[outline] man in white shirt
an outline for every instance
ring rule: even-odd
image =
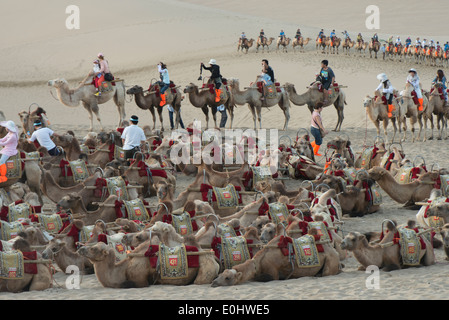
[[[47,149],[49,154],[52,156],[56,156],[60,155],[60,151],[59,150],[51,138],[51,136],[55,135],[54,131],[47,127],[42,127],[42,124],[40,120],[35,120],[34,125],[35,130],[31,136],[27,136],[29,137],[28,142],[32,143],[37,140],[39,144]]]
[[[129,159],[133,158],[135,153],[140,150],[140,146],[145,143],[146,139],[144,132],[138,125],[137,127],[138,121],[138,117],[134,115],[129,118],[132,124],[124,129],[121,137],[123,144],[123,149],[125,152],[125,159]]]

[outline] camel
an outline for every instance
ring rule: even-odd
[[[419,141],[422,129],[422,118],[424,117],[425,121],[424,122],[425,127],[424,142],[426,139],[427,119],[431,120],[432,134],[433,138],[433,119],[432,112],[434,111],[429,109],[427,96],[423,95],[423,110],[421,111],[418,110],[418,106],[414,102],[412,96],[413,87],[408,82],[405,86],[404,90],[400,92],[400,98],[398,102],[402,109],[403,104],[406,108],[407,112],[405,117],[410,118],[410,123],[412,127],[413,141],[415,141],[415,134],[414,125],[418,119],[419,127],[418,139]],[[405,118],[402,124],[406,129]],[[425,115],[422,114],[425,113]]]
[[[443,240],[443,246],[446,256],[445,260],[449,260],[449,224],[446,224],[441,228],[440,233],[440,234]]]
[[[437,128],[439,132],[438,140],[442,140],[443,131],[445,124],[445,106],[446,103],[443,96],[443,99],[441,99],[439,91],[439,86],[432,86],[431,92],[426,92],[425,95],[428,100],[428,107],[430,111],[431,109],[433,113],[437,118]],[[432,129],[432,135],[429,140],[433,139],[433,126]]]
[[[342,46],[343,52],[347,54],[348,55],[350,55],[350,49],[355,46],[355,41],[353,41],[348,38],[347,40],[346,38],[344,42],[343,40]]]
[[[136,104],[140,109],[147,110],[151,112],[153,120],[153,130],[157,129],[156,128],[156,123],[155,108],[159,114],[159,118],[161,125],[161,131],[164,131],[163,119],[162,115],[163,111],[163,106],[160,106],[161,98],[153,92],[145,95],[142,86],[135,85],[125,92],[130,95],[134,95]],[[180,111],[182,98],[182,94],[180,90],[176,88],[176,94],[173,94],[173,100],[171,101],[167,100],[167,104],[171,105],[175,111],[176,116],[175,123],[175,128],[178,129],[180,120]],[[172,90],[170,88],[166,90]]]
[[[293,84],[287,82],[284,86],[288,94],[290,101],[294,104],[299,106],[306,105],[311,113],[313,112],[313,107],[319,102],[323,102],[324,100],[323,93],[318,90],[318,82],[316,82],[309,86],[307,91],[301,95],[297,94],[296,90]],[[338,117],[337,123],[334,131],[340,131],[341,127],[344,117],[343,111],[346,104],[345,93],[340,89],[338,94],[333,94],[329,95],[329,101],[323,106],[325,107],[329,106],[333,104],[337,111]]]
[[[280,37],[278,37],[276,51],[278,51],[280,46],[282,46],[282,52],[287,52],[287,48],[291,41],[291,39],[286,37],[282,40],[282,38]]]
[[[264,52],[265,47],[267,47],[267,51],[269,51],[269,47],[275,39],[276,38],[271,37],[268,39],[265,37],[263,37],[263,41],[260,40],[260,37],[258,37],[256,43],[256,52],[258,52],[260,45],[262,48],[262,52]]]
[[[61,198],[61,199],[57,204],[58,207],[67,210],[71,210],[75,214],[79,214],[83,215],[82,221],[87,225],[94,225],[97,220],[101,220],[105,222],[114,222],[117,217],[116,211],[114,206],[113,206],[118,199],[117,195],[111,195],[107,198],[105,200],[100,208],[94,211],[88,211],[81,195],[77,193],[69,193]]]
[[[247,104],[251,111],[253,117],[254,125],[254,130],[258,129],[257,128],[257,120],[259,120],[259,128],[262,129],[261,118],[262,108],[269,108],[277,104],[278,104],[281,109],[284,113],[285,120],[283,130],[287,130],[290,116],[290,104],[287,92],[282,88],[280,93],[277,93],[276,98],[272,99],[266,98],[265,100],[261,100],[262,95],[259,91],[256,82],[244,91],[240,91],[239,86],[239,80],[235,78],[228,80],[229,87],[234,99],[235,105],[243,105]],[[257,118],[256,120],[256,112],[257,114]]]
[[[66,242],[61,240],[57,238],[52,238],[49,243],[42,253],[42,257],[45,259],[49,259],[54,260],[62,272],[66,272],[67,268],[72,265],[76,266],[86,274],[93,274],[93,266],[88,259],[79,255],[78,253],[69,249]]]
[[[200,89],[195,84],[191,83],[184,88],[184,93],[188,94],[189,101],[193,106],[197,108],[201,108],[206,117],[206,130],[209,126],[209,107],[211,108],[213,119],[215,124],[215,128],[217,128],[216,114],[218,106],[225,105],[227,112],[229,112],[231,119],[229,126],[232,130],[233,121],[234,117],[234,100],[233,96],[231,92],[226,90],[226,86],[224,85],[221,87],[224,92],[226,92],[226,99],[215,102],[216,92],[212,93],[209,87]]]
[[[52,277],[51,270],[47,264],[39,263],[36,264],[37,270],[37,274],[24,273],[22,279],[0,279],[0,292],[11,292],[16,293],[26,291],[42,291],[51,288],[52,282]],[[28,241],[22,238],[18,237],[14,240],[13,249],[18,250],[24,252],[29,252],[33,251]],[[37,259],[40,260],[41,258],[41,254],[37,253]]]
[[[95,88],[91,81],[86,83],[87,78],[91,78],[90,74],[79,86],[70,90],[68,82],[64,79],[56,79],[48,81],[48,86],[56,88],[58,99],[61,103],[69,107],[77,107],[81,102],[88,113],[90,121],[90,127],[89,131],[93,131],[93,113],[95,114],[102,131],[104,128],[101,122],[98,105],[105,103],[112,98],[117,107],[119,114],[119,119],[118,126],[120,127],[126,116],[125,111],[125,86],[123,81],[117,81],[110,92],[103,92],[100,97],[95,96]]]
[[[397,104],[395,99],[393,103],[396,109],[392,118],[388,117],[388,106],[383,103],[380,92],[376,91],[374,98],[367,96],[364,101],[364,106],[369,117],[376,127],[378,137],[380,134],[380,123],[382,120],[383,126],[385,139],[388,139],[388,135],[387,131],[388,123],[391,122],[393,126],[394,130],[393,135],[391,139],[392,144],[396,135],[397,129],[396,120],[400,123],[403,122],[398,118],[403,114],[405,119],[405,106]],[[405,137],[405,130],[404,135]]]
[[[372,52],[374,52],[375,58],[376,60],[377,58],[377,54],[379,50],[381,45],[379,41],[376,41],[374,44],[372,39],[369,43],[369,46],[370,58],[372,58]]]
[[[406,207],[414,207],[416,202],[422,201],[429,197],[435,183],[439,176],[439,172],[429,172],[422,175],[416,180],[410,183],[402,184],[397,183],[395,179],[386,169],[379,167],[373,167],[368,172],[369,178],[375,180],[384,191],[395,201],[402,204]]]
[[[334,41],[331,40],[333,39],[329,39],[329,40],[327,43],[328,49],[328,53],[335,54],[335,53],[338,54],[339,47],[341,43],[341,38],[335,37]]]
[[[295,38],[292,42],[292,46],[294,51],[296,50],[294,49],[298,46],[300,47],[300,51],[304,49],[304,45],[305,46],[310,42],[311,38],[307,38],[305,39],[301,36],[299,39]]]
[[[268,280],[277,280],[289,278],[298,278],[308,276],[316,276],[319,274],[323,276],[337,275],[340,271],[338,253],[328,244],[323,244],[324,252],[318,253],[320,262],[320,266],[307,268],[299,268],[291,263],[289,257],[284,255],[278,245],[282,236],[278,236],[273,239],[251,259],[241,264],[235,266],[231,269],[226,269],[212,282],[212,287],[237,285],[248,281],[261,279]]]
[[[331,148],[335,150],[334,153],[341,155],[345,160],[346,163],[348,167],[352,167],[354,166],[355,158],[354,153],[351,146],[351,142],[348,137],[347,139],[340,137],[342,136],[337,136],[337,137],[333,139],[328,142],[327,147],[328,149]]]
[[[115,256],[114,249],[102,242],[100,242],[90,247],[83,247],[78,250],[78,253],[88,258],[94,265],[94,269],[98,280],[104,287],[117,288],[135,287],[138,288],[150,286],[150,279],[158,278],[154,283],[174,285],[186,285],[191,283],[198,284],[210,284],[218,273],[219,267],[214,255],[211,253],[199,255],[199,268],[188,268],[187,277],[183,279],[160,279],[157,275],[159,271],[154,267],[151,266],[150,261],[143,253],[148,249],[148,243],[143,243],[132,252],[136,254],[133,258],[129,256],[125,259],[117,263],[115,261]]]
[[[347,186],[344,191],[337,194],[337,200],[341,207],[343,214],[347,214],[351,217],[362,216],[366,214],[370,214],[378,211],[381,205],[374,205],[369,201],[366,200],[366,191],[360,188],[353,186]]]
[[[361,56],[363,50],[363,54],[365,57],[366,53],[366,48],[368,47],[368,43],[363,41],[359,42],[357,41],[355,44],[355,50],[359,52],[359,56]]]
[[[343,239],[342,246],[343,249],[353,252],[354,256],[361,265],[358,270],[364,270],[369,266],[373,265],[383,269],[383,271],[390,271],[400,269],[403,267],[399,245],[397,243],[391,246],[382,246],[387,243],[392,243],[394,235],[398,230],[394,221],[392,221],[387,223],[388,231],[383,239],[378,243],[373,245],[369,243],[365,235],[358,232],[351,232]],[[426,245],[426,249],[421,249],[419,259],[422,265],[427,266],[431,265],[435,263],[435,257],[432,244],[425,236],[420,236]]]
[[[322,49],[322,53],[325,53],[325,50],[329,43],[330,43],[330,38],[328,37],[324,37],[324,35],[321,39],[319,38],[316,39],[316,47],[317,53],[320,48]]]
[[[249,48],[252,47],[255,40],[251,38],[250,40],[246,39],[243,40],[243,42],[239,41],[238,50],[236,51],[241,51],[245,50],[245,53],[248,53]]]
[[[49,121],[46,115],[46,113],[44,109],[38,106],[36,110],[32,111],[23,111],[18,114],[20,118],[20,121],[22,125],[22,132],[25,136],[29,131],[29,134],[31,134],[35,131],[34,128],[34,121],[37,120],[41,120],[42,126],[43,127],[48,127],[49,123]]]

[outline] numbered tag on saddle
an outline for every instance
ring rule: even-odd
[[[364,149],[361,155],[361,168],[366,169],[366,170],[370,168],[371,159],[373,154],[374,147],[370,147],[372,148],[368,148]]]
[[[226,269],[232,269],[233,266],[240,264],[251,258],[248,248],[246,240],[243,236],[237,236],[239,237],[221,238],[222,244],[222,252],[223,262]]]
[[[38,219],[39,223],[43,226],[44,230],[51,234],[55,234],[59,232],[62,228],[63,227],[63,223],[60,215],[56,214],[46,215],[48,214],[37,214]]]
[[[119,262],[127,258],[127,247],[122,241],[123,237],[125,234],[121,232],[113,235],[106,235],[108,246],[109,246],[114,249],[115,256],[116,260],[114,261]]]
[[[183,244],[177,247],[169,247],[161,244],[159,249],[160,278],[164,280],[169,279],[182,279],[187,278],[188,274],[187,254],[185,245]]]
[[[177,233],[183,236],[189,235],[193,233],[193,229],[191,221],[190,215],[188,212],[184,212],[181,214],[172,214],[172,224],[175,229]]]
[[[71,161],[70,160],[69,165],[72,171],[73,178],[75,183],[83,182],[84,180],[90,176],[86,163],[82,160],[80,159],[78,160]]]
[[[277,98],[277,92],[275,84],[270,84],[272,85],[267,86],[267,93],[266,98],[268,99],[272,99]]]
[[[115,145],[114,152],[114,158],[117,160],[121,161],[125,161],[125,152],[122,147]]]
[[[223,188],[213,187],[213,191],[215,195],[217,201],[217,205],[219,209],[226,208],[234,208],[239,205],[238,204],[238,195],[235,189],[234,185],[230,184]]]
[[[7,169],[6,177],[9,179],[21,178],[22,174],[22,165],[20,155],[20,153],[9,158],[8,159],[5,164]]]
[[[376,183],[371,186],[372,201],[372,205],[381,205],[382,203],[382,196],[380,188],[378,184]]]
[[[268,181],[268,180],[272,175],[271,171],[269,166],[253,166],[255,167],[251,167],[251,169],[253,173],[253,189],[254,189],[258,182],[263,181]]]
[[[226,223],[223,223],[219,225],[217,229],[218,229],[218,234],[223,238],[230,238],[235,237],[237,236],[236,232],[233,227]]]
[[[93,234],[94,225],[89,225],[91,226],[85,226],[80,230],[79,235],[79,242],[84,243],[90,240]]]
[[[314,237],[310,235],[305,235],[301,237],[293,240],[293,247],[295,252],[296,262],[299,268],[315,267],[320,265],[320,261],[318,253],[316,246]]]
[[[119,177],[106,178],[107,184],[107,188],[110,195],[115,195],[120,199],[126,201],[124,200],[129,200],[129,196],[127,191],[126,184],[122,177],[118,176]]]
[[[398,171],[396,175],[396,181],[401,184],[406,184],[410,183],[411,177],[411,172],[413,168],[412,166],[402,166]]]
[[[19,221],[15,221],[10,223],[2,220],[0,220],[1,230],[1,236],[2,240],[7,241],[8,241],[17,237],[20,232],[24,231],[24,226]]]
[[[402,260],[404,265],[415,266],[420,264],[420,254],[421,246],[419,238],[414,230],[405,228],[399,228],[398,231],[399,231],[400,239],[399,241]]]
[[[348,168],[344,168],[343,171],[347,180],[349,181],[350,185],[353,185],[354,181],[355,182],[357,175],[357,170],[355,168],[351,167],[346,167]]]
[[[10,251],[8,252],[0,252],[0,279],[22,279],[24,275],[25,271],[24,266],[24,259],[22,251]]]
[[[128,201],[126,200],[123,201],[127,211],[129,221],[130,220],[137,220],[143,222],[148,221],[150,218],[147,210],[144,204],[140,198]]]

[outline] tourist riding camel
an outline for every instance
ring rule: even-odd
[[[215,59],[210,59],[209,63],[210,67],[206,67],[202,62],[201,64],[201,68],[203,68],[206,70],[210,71],[211,73],[210,79],[215,83],[215,90],[216,96],[215,101],[218,102],[220,101],[220,96],[222,91],[220,88],[222,84],[222,76],[220,73],[220,68]]]
[[[134,115],[130,117],[131,125],[126,127],[123,132],[121,136],[123,144],[123,149],[125,153],[125,160],[131,159],[135,156],[133,155],[140,150],[140,146],[145,143],[146,139],[144,132],[138,125],[139,120],[137,116]]]
[[[324,104],[328,103],[328,99],[329,95],[330,94],[329,89],[331,85],[334,85],[335,79],[335,75],[333,71],[329,66],[328,68],[328,60],[322,60],[321,65],[321,69],[318,75],[316,80],[321,82],[323,86],[323,90],[324,98],[323,104]]]
[[[446,83],[447,81],[444,73],[443,70],[439,69],[437,72],[437,74],[433,80],[432,83],[432,87],[439,86],[441,89],[442,87],[442,92],[444,96],[445,103],[444,107],[446,107],[448,102],[448,98],[447,91]]]
[[[3,148],[0,152],[1,155],[0,160],[0,183],[4,182],[8,180],[7,176],[6,178],[7,170],[6,161],[12,156],[16,155],[18,153],[17,149],[19,137],[18,136],[18,129],[13,121],[4,121],[0,122],[0,126],[5,127],[8,133],[4,137],[0,139],[0,146],[3,146]]]
[[[42,124],[40,120],[35,120],[34,125],[35,130],[32,135],[28,137],[28,141],[29,143],[33,143],[37,140],[40,145],[41,146],[47,149],[50,156],[58,156],[60,155],[60,151],[57,147],[56,145],[51,138],[51,136],[56,135],[53,130],[47,127],[42,127]]]
[[[263,71],[262,69],[263,75],[262,80],[264,81],[262,83],[263,93],[260,100],[264,100],[266,96],[267,92],[267,86],[269,86],[273,84],[275,80],[274,76],[274,72],[269,63],[267,59],[263,59],[262,62]]]
[[[113,77],[110,71],[108,61],[104,59],[104,57],[103,53],[99,53],[97,57],[98,57],[99,61],[100,69],[95,75],[96,76],[100,75],[100,74],[104,76],[104,80],[107,81],[112,81],[113,79]],[[101,95],[101,90],[97,90],[99,91],[94,95],[99,96]],[[99,80],[99,85],[101,89],[101,83]]]
[[[419,111],[423,111],[423,98],[420,83],[420,79],[418,75],[417,76],[417,71],[413,68],[412,68],[408,71],[409,73],[406,82],[411,84],[413,86],[414,90],[414,91],[419,102],[419,106],[418,109]]]
[[[170,82],[169,75],[166,64],[165,65],[163,62],[159,62],[157,66],[158,66],[158,71],[160,75],[161,80],[160,91],[160,97],[161,99],[160,106],[164,106],[166,103],[166,96],[165,92],[168,88],[169,90]]]
[[[394,91],[394,87],[392,86],[390,81],[385,73],[380,73],[382,74],[377,75],[377,78],[380,82],[379,86],[375,90],[378,91],[382,93],[382,99],[384,103],[388,106],[388,118],[392,118],[393,114],[391,113],[395,110],[393,103]]]

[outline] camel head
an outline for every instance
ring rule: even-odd
[[[56,78],[58,79],[50,80],[49,80],[47,84],[52,87],[58,88],[62,88],[63,87],[68,86],[68,82],[65,79],[61,78]]]
[[[350,232],[343,240],[340,245],[343,250],[353,251],[357,249],[363,242],[367,242],[366,236],[358,232]]]
[[[76,193],[72,192],[61,198],[61,199],[56,205],[58,210],[62,209],[67,210],[73,208],[77,205],[78,205],[81,200],[82,202],[82,197]]]
[[[156,186],[157,196],[159,200],[159,201],[168,200],[168,198],[167,197],[174,194],[175,188],[171,183],[167,183],[166,181],[162,180],[158,182]]]
[[[48,239],[47,241],[41,229],[34,227],[28,227],[23,231],[21,232],[17,235],[26,240],[32,245],[44,245],[48,244]]]
[[[220,274],[218,276],[212,283],[211,285],[212,287],[227,286],[232,286],[237,284],[241,282],[242,276],[242,272],[238,272],[234,269],[226,269]]]
[[[250,226],[253,227],[258,228],[256,229],[261,230],[264,225],[270,222],[270,219],[266,215],[264,216],[259,216],[252,222]]]
[[[273,239],[276,235],[276,231],[277,229],[275,224],[271,222],[266,224],[261,228],[261,231],[260,240],[264,242],[265,243],[267,243]]]
[[[442,237],[445,249],[446,251],[448,247],[449,249],[449,224],[445,224],[442,228],[440,232],[440,233]]]
[[[47,246],[42,253],[42,257],[45,259],[54,259],[54,255],[61,251],[66,245],[66,242],[56,238],[52,238],[54,239],[51,239]]]
[[[127,90],[126,93],[131,95],[131,94],[133,95],[141,93],[143,93],[143,88],[140,86],[136,85],[132,87]]]
[[[59,135],[54,135],[53,140],[56,145],[62,147],[62,148],[66,148],[70,146],[73,142],[75,138],[74,137],[73,135],[66,133],[67,134]]]
[[[368,171],[369,177],[369,178],[374,180],[377,181],[381,180],[388,172],[387,170],[381,167],[377,167],[377,166],[372,168]]]
[[[170,246],[174,244],[177,245],[184,243],[184,240],[182,236],[177,233],[174,227],[170,224],[159,221],[158,221],[150,228],[151,230],[153,235],[157,236],[164,244]]]
[[[13,250],[19,250],[23,252],[28,252],[32,251],[30,242],[26,239],[23,238],[19,236],[14,239],[14,242],[12,246]]]
[[[130,247],[136,247],[145,242],[149,241],[150,239],[150,233],[148,229],[146,229],[141,231],[132,233],[128,233],[123,236],[122,241],[123,244]]]
[[[83,256],[89,259],[90,261],[95,262],[103,261],[103,260],[107,259],[112,256],[115,261],[115,256],[114,249],[103,242],[99,242],[92,246],[84,246],[77,250],[76,252],[82,256]]]
[[[183,91],[185,93],[192,93],[199,89],[198,88],[195,84],[191,83],[187,85],[186,86]]]

